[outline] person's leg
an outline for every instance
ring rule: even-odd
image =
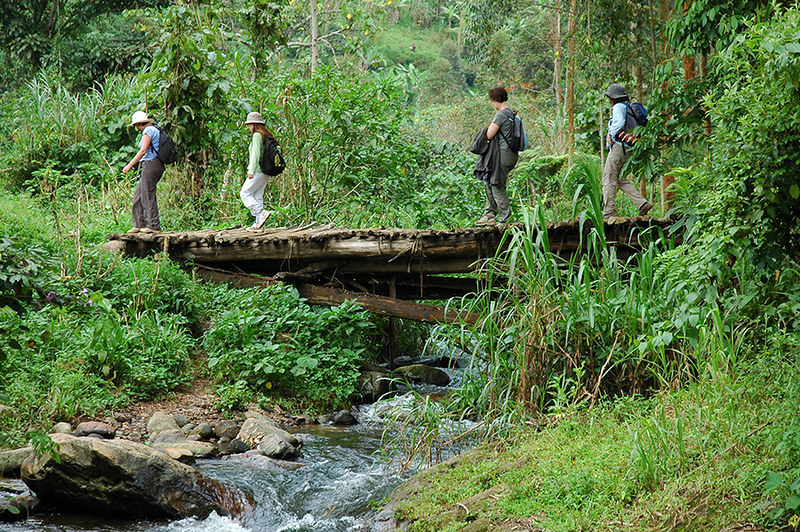
[[[515,166],[518,160],[518,154],[510,150],[500,150],[500,169],[498,177],[498,182],[492,185],[492,191],[497,207],[497,222],[504,223],[510,219],[511,215],[510,203],[507,192],[507,182],[509,173]]]
[[[144,222],[142,206],[142,197],[141,190],[143,186],[140,174],[140,179],[134,191],[132,207],[132,220],[134,228],[141,228],[145,227]]]
[[[492,192],[497,208],[496,220],[500,223],[506,223],[510,218],[511,212],[510,207],[510,203],[505,185],[491,185]]]
[[[240,196],[246,208],[248,208],[253,216],[257,217],[264,210],[263,201],[263,196],[265,188],[269,181],[269,176],[258,171],[253,178],[246,178],[240,191]]]
[[[618,179],[618,188],[624,192],[634,203],[637,209],[641,212],[643,206],[649,202],[642,196],[637,188],[630,181],[623,177]]]
[[[164,170],[164,165],[157,158],[143,163],[142,164],[142,178],[140,182],[141,188],[141,202],[144,227],[160,231],[160,221],[156,195],[156,186],[163,174]]]
[[[484,181],[484,187],[486,199],[484,213],[483,218],[495,218],[498,208],[498,206],[495,200],[492,185],[488,181]]]
[[[615,201],[615,197],[619,186],[618,182],[621,169],[625,161],[625,154],[621,144],[615,143],[611,148],[608,155],[603,172],[602,181],[603,209],[603,217],[617,216]]]

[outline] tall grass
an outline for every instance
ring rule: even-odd
[[[523,226],[506,233],[502,252],[487,262],[483,270],[488,288],[475,299],[471,310],[482,314],[478,330],[469,335],[475,343],[474,377],[460,390],[459,401],[477,411],[486,420],[489,434],[504,434],[524,424],[546,422],[550,415],[581,405],[591,406],[603,397],[624,394],[647,394],[659,389],[678,387],[701,374],[714,376],[725,370],[735,361],[744,331],[735,329],[731,316],[723,316],[715,299],[702,294],[689,277],[703,277],[700,273],[688,271],[685,277],[674,276],[675,258],[678,254],[670,238],[659,230],[646,230],[637,236],[645,248],[628,262],[619,259],[604,232],[598,164],[577,164],[571,171],[582,173],[586,184],[579,186],[573,199],[572,214],[584,234],[583,253],[564,259],[551,252],[546,229],[548,215],[540,203],[522,213]]]

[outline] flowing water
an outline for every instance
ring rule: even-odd
[[[367,530],[362,522],[374,507],[370,503],[380,501],[404,479],[380,455],[380,429],[358,425],[350,428],[312,427],[296,434],[303,439],[303,457],[297,461],[299,466],[282,466],[273,461],[237,455],[217,460],[204,460],[195,465],[210,477],[251,492],[256,502],[254,513],[238,521],[213,514],[205,520],[187,519],[176,521],[125,521],[82,515],[36,515],[21,523],[7,524],[0,523],[0,530],[12,532],[63,532],[96,531],[157,532],[187,531],[206,532],[248,531],[259,532],[352,531]]]
[[[221,459],[198,462],[195,466],[210,477],[251,492],[256,502],[253,513],[239,521],[213,514],[204,520],[186,519],[175,521],[129,521],[82,515],[36,515],[20,523],[0,523],[0,532],[76,532],[97,531],[120,532],[241,532],[325,532],[366,531],[368,518],[374,511],[375,503],[379,503],[409,475],[399,475],[381,453],[382,413],[388,408],[385,404],[363,406],[355,413],[361,424],[352,427],[308,426],[296,433],[303,441],[303,457],[297,461],[298,465],[285,467],[269,460],[236,455]],[[400,407],[414,400],[408,395],[391,400]],[[445,389],[425,386],[424,393],[442,393]]]

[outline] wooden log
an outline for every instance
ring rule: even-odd
[[[461,323],[476,324],[479,318],[478,314],[452,310],[439,306],[427,305],[370,294],[350,292],[336,288],[318,286],[306,283],[295,285],[300,294],[308,303],[326,306],[337,306],[348,300],[352,300],[358,305],[368,311],[383,315],[434,324],[448,324]],[[261,287],[275,285],[278,281],[269,277],[259,277],[251,275],[225,272],[221,270],[202,267],[197,267],[196,272],[199,277],[216,282],[225,282],[240,287]]]

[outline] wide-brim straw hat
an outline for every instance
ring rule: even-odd
[[[261,113],[257,112],[250,112],[247,116],[246,120],[244,124],[246,125],[251,124],[258,124],[265,125],[265,121],[264,121]]]
[[[136,111],[132,116],[131,122],[128,126],[135,126],[136,124],[143,123],[152,124],[154,121],[148,117],[147,113],[142,111]]]

